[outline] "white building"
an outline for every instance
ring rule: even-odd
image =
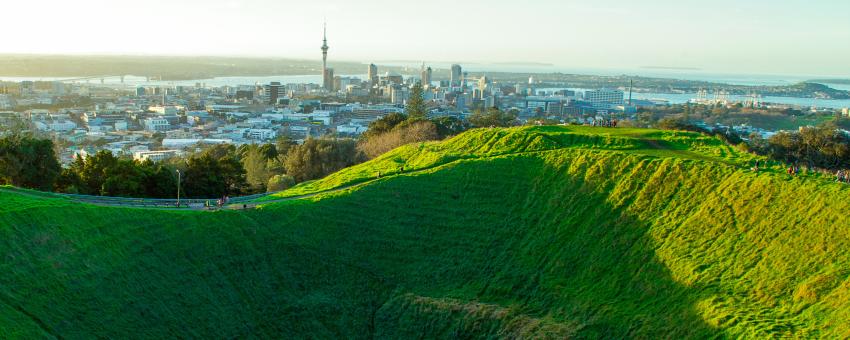
[[[842,110],[842,114],[843,116],[847,116],[850,117],[850,108],[843,108]]]
[[[231,119],[244,119],[253,115],[252,113],[248,112],[226,112],[225,114],[226,118]]]
[[[53,121],[35,121],[34,124],[38,130],[44,131],[65,132],[71,131],[76,129],[77,125],[73,122],[69,120],[55,120]]]
[[[178,156],[181,152],[177,150],[162,150],[160,151],[139,151],[134,153],[134,160],[139,161],[145,161],[149,160],[155,162],[157,162]]]
[[[244,123],[253,128],[267,128],[271,126],[271,121],[267,119],[263,118],[250,118],[245,121],[246,122]]]
[[[251,139],[258,140],[268,140],[273,139],[277,137],[277,132],[272,129],[250,129],[246,132],[246,136]]]
[[[584,100],[592,105],[593,108],[611,109],[619,105],[624,105],[624,93],[619,90],[602,89],[600,90],[589,90],[584,93]]]
[[[150,151],[148,147],[149,146],[143,145],[132,145],[134,146],[130,146],[129,149],[130,153],[134,154],[138,152],[143,152]]]
[[[176,115],[180,109],[176,106],[153,106],[148,108],[149,111],[158,113],[162,115]]]
[[[170,124],[167,119],[163,118],[149,118],[144,120],[145,130],[153,132],[159,132],[166,131],[170,129]]]
[[[366,131],[367,127],[359,124],[348,123],[348,124],[336,126],[337,133],[344,134],[359,135]]]

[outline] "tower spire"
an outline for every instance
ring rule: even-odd
[[[327,62],[327,55],[329,48],[327,41],[327,25],[325,21],[323,24],[323,44],[321,47],[323,62],[322,69],[323,87],[326,89],[330,89],[334,79],[327,79],[332,77],[328,73]]]

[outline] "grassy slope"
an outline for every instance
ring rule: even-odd
[[[0,338],[56,334],[68,337],[163,337],[172,335],[228,337],[283,334],[319,337],[515,336],[560,338],[565,336],[662,337],[747,336],[850,337],[850,251],[848,187],[813,178],[790,179],[777,173],[751,173],[738,166],[748,159],[714,140],[688,134],[641,130],[543,128],[474,131],[445,142],[405,147],[380,158],[293,190],[302,193],[353,183],[369,183],[312,198],[273,204],[254,211],[204,213],[102,208],[0,193],[0,301]],[[376,169],[393,170],[400,164],[417,171],[371,180]]]

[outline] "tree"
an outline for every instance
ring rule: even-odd
[[[177,185],[176,170],[163,164],[156,164],[150,161],[145,161],[139,165],[145,174],[144,179],[144,196],[152,198],[168,198],[175,197],[177,192]]]
[[[56,181],[55,188],[57,192],[62,192],[72,194],[78,194],[83,193],[84,188],[83,185],[83,181],[80,177],[80,173],[85,165],[85,161],[82,156],[75,158],[70,167],[63,169]]]
[[[306,140],[303,144],[293,147],[287,155],[285,161],[285,166],[287,174],[291,176],[298,182],[321,178],[331,173],[341,169],[358,163],[362,160],[362,156],[357,150],[355,141],[350,139],[327,139],[329,138],[315,139],[311,138]]]
[[[470,127],[469,123],[465,121],[455,117],[439,117],[430,121],[435,125],[437,134],[440,139],[455,135],[460,133],[466,130]]]
[[[79,176],[81,183],[80,191],[85,194],[94,195],[102,195],[103,185],[107,178],[107,174],[110,169],[116,166],[118,159],[110,152],[106,150],[101,150],[93,156],[89,156],[84,159],[81,169],[79,169]]]
[[[267,192],[275,192],[285,190],[291,187],[295,184],[295,180],[292,176],[286,175],[275,175],[269,179],[267,187]]]
[[[26,135],[12,134],[0,139],[0,183],[47,191],[53,190],[55,183],[61,172],[61,167],[55,156],[53,142],[46,139],[37,139]]]
[[[248,184],[254,192],[265,192],[269,180],[272,175],[269,170],[269,162],[272,157],[270,159],[270,153],[256,146],[251,146],[243,156],[242,163],[246,172],[246,179]]]
[[[439,138],[436,125],[430,121],[417,121],[415,122],[401,124],[391,131],[361,141],[357,146],[358,150],[364,154],[369,159],[377,157],[389,151],[405,144],[435,140]]]
[[[191,156],[187,162],[184,178],[184,189],[187,197],[200,198],[207,198],[237,195],[241,194],[247,185],[245,170],[237,156],[235,147],[231,145],[217,145],[198,154]]]
[[[802,162],[810,168],[843,169],[850,168],[850,137],[839,130],[832,124],[827,124],[822,126],[804,128],[797,132],[780,132],[770,137],[767,141],[766,146],[762,147],[760,151],[764,152],[772,158],[792,163]]]
[[[285,156],[292,147],[297,145],[297,143],[287,136],[281,135],[276,139],[275,144],[275,150],[277,154],[277,158]]]
[[[134,161],[125,159],[120,159],[111,167],[106,169],[106,176],[103,182],[100,194],[106,196],[131,197],[145,197],[145,173]]]
[[[517,115],[514,111],[504,112],[496,108],[489,108],[487,111],[477,110],[470,116],[469,120],[472,125],[478,127],[505,127],[512,126],[516,123]]]
[[[413,87],[411,91],[410,97],[405,108],[405,112],[410,119],[415,120],[421,120],[426,118],[427,112],[427,107],[425,103],[422,84],[417,82]]]
[[[379,119],[374,121],[369,124],[368,129],[361,137],[365,139],[391,131],[397,126],[402,123],[408,120],[408,116],[404,114],[400,113],[391,113]]]

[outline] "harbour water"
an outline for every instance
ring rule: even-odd
[[[464,68],[472,72],[484,71],[497,72],[554,72],[601,75],[628,75],[706,81],[738,85],[788,85],[818,77],[814,76],[750,75],[722,74],[715,74],[691,70],[665,70],[645,69],[631,70],[577,69],[573,70],[548,66],[532,66],[473,64]],[[211,87],[267,84],[271,82],[279,82],[286,84],[321,83],[321,75],[311,75],[250,76],[228,77],[218,77],[207,79],[172,81],[149,80],[145,77],[125,76],[122,84],[121,77],[110,77],[101,79],[97,78],[74,81],[80,83],[101,84],[111,86],[125,87],[148,86],[197,86]],[[831,100],[808,98],[767,96],[762,98],[762,102],[790,105],[802,107],[816,107],[837,109],[850,107],[850,100]],[[673,104],[684,103],[696,97],[695,93],[657,93],[635,92],[632,98],[642,100],[663,100]],[[18,82],[27,80],[36,81],[62,81],[75,78],[61,77],[6,77],[0,76],[0,80]],[[850,85],[842,84],[824,83],[835,89],[850,91]],[[729,99],[733,101],[745,101],[747,97],[730,95]],[[365,79],[365,73],[356,75],[343,75]],[[582,91],[585,89],[572,89]]]

